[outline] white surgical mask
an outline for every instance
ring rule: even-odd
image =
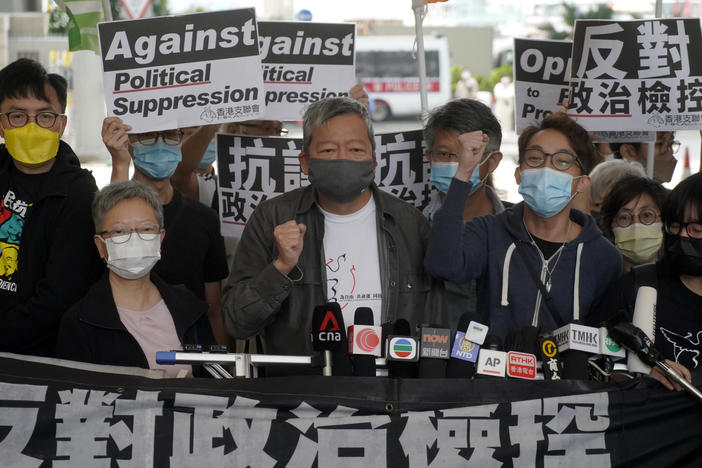
[[[118,236],[106,239],[101,238],[106,245],[108,255],[107,264],[108,268],[121,277],[125,279],[137,279],[147,275],[161,257],[160,250],[160,235],[156,235],[153,240],[144,240],[134,231],[126,242],[119,243],[120,239],[127,236]]]

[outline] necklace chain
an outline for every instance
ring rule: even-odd
[[[571,225],[571,221],[568,219],[568,225],[564,241],[559,248],[557,252],[557,256],[552,268],[549,269],[549,262],[550,258],[546,260],[541,250],[523,221],[524,226],[527,233],[532,243],[539,251],[546,262],[546,266],[547,274],[545,286],[549,293],[552,285],[551,280],[552,275],[555,270],[560,259],[565,246],[568,241],[568,238]]]

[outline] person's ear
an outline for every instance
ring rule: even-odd
[[[494,151],[488,156],[488,160],[486,163],[487,168],[489,173],[493,173],[496,169],[500,163],[503,157],[502,151]]]
[[[520,185],[521,179],[520,167],[516,167],[515,170],[514,175],[517,185]]]
[[[588,175],[583,175],[583,176],[577,179],[575,186],[575,191],[579,193],[585,193],[589,191],[591,184],[591,179]]]
[[[300,164],[300,166],[302,170],[305,175],[310,175],[308,174],[309,168],[309,162],[308,155],[304,152],[300,152],[298,156],[298,160]]]
[[[432,160],[431,155],[431,151],[427,149],[426,151],[425,149],[424,156],[423,154],[425,160],[429,163],[430,167],[431,167]],[[701,132],[702,134],[702,131]]]
[[[106,261],[107,261],[108,257],[106,246],[105,242],[97,235],[96,236],[95,234],[93,239],[96,247],[99,253],[100,258]]]
[[[641,162],[638,153],[636,149],[633,145],[629,144],[622,144],[620,147],[619,152],[623,159],[630,162]]]

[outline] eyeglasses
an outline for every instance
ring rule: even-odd
[[[690,222],[682,223],[677,222],[669,223],[665,225],[665,229],[667,233],[674,235],[680,235],[683,229],[684,228],[690,238],[698,239],[702,239],[702,222],[698,221],[694,221]]]
[[[11,128],[17,128],[22,127],[28,123],[30,117],[32,117],[37,124],[39,126],[46,129],[53,127],[56,121],[57,117],[66,115],[64,114],[59,114],[48,111],[43,111],[36,114],[31,114],[21,111],[14,111],[0,114],[5,116]]]
[[[118,226],[113,229],[100,232],[97,235],[104,241],[110,240],[109,241],[116,244],[122,244],[127,242],[130,240],[132,233],[136,232],[139,237],[140,238],[145,241],[153,241],[160,234],[161,228],[156,224],[144,224],[139,226],[130,228],[128,227]]]
[[[615,219],[615,223],[620,227],[626,227],[630,226],[633,222],[635,218],[642,224],[646,225],[650,225],[654,223],[661,216],[652,209],[645,209],[636,214],[629,211],[622,211],[618,213]]]
[[[655,142],[655,145],[659,147],[665,145],[666,147],[671,149],[673,154],[677,153],[681,145],[681,141],[674,140],[670,142],[660,140]]]
[[[256,129],[261,136],[269,135],[272,136],[280,135],[281,136],[287,135],[288,129],[281,127],[263,124],[259,124],[245,123],[243,122],[238,125],[250,128]]]
[[[137,134],[134,136],[138,142],[145,146],[155,145],[159,137],[161,138],[166,145],[175,146],[179,145],[181,143],[183,136],[183,132],[180,130],[175,130],[171,131],[152,132]]]
[[[524,154],[524,160],[527,166],[534,168],[542,167],[545,163],[547,157],[550,157],[554,168],[560,171],[568,170],[576,162],[582,169],[582,165],[576,156],[570,153],[562,151],[551,153],[547,153],[538,148],[528,148]]]

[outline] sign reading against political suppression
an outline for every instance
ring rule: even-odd
[[[267,138],[222,134],[217,134],[217,150],[220,218],[222,225],[222,235],[240,237],[249,218],[258,204],[265,200],[309,184],[307,177],[302,171],[298,159],[303,144],[300,139],[272,137]],[[429,165],[423,157],[423,139],[421,130],[375,135],[377,163],[374,181],[378,187],[420,208],[428,202],[430,190],[429,179]]]
[[[699,19],[657,19],[641,21],[577,21],[575,27],[568,113],[589,130],[686,130],[702,128],[702,61],[694,59],[702,44]]]
[[[305,107],[310,103],[328,97],[348,95],[349,90],[355,83],[354,51],[355,45],[355,24],[347,23],[322,23],[267,21],[258,23],[259,31],[260,55],[263,66],[263,78],[265,86],[265,98],[267,109],[266,118],[278,120],[300,120]]]
[[[517,133],[538,122],[548,115],[561,109],[563,101],[568,98],[572,43],[568,41],[536,40],[514,38],[514,45],[515,119]]]
[[[264,115],[265,111],[255,14],[254,8],[104,23],[98,25],[103,66],[105,95],[108,115],[120,117],[126,123],[131,125],[135,133],[217,123],[255,119]]]

